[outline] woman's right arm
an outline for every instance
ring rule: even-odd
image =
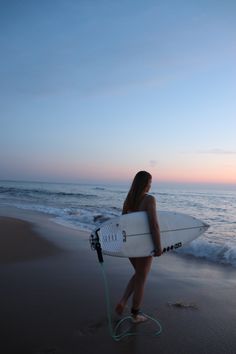
[[[156,206],[156,201],[154,197],[149,195],[148,197],[147,204],[147,212],[149,221],[150,229],[152,235],[154,246],[155,251],[154,256],[161,256],[162,252],[161,241],[160,233],[160,229],[157,217]]]

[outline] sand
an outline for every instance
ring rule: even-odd
[[[80,232],[55,224],[47,217],[43,215],[11,208],[0,208],[0,274],[1,286],[0,299],[1,331],[0,354],[25,354],[59,353],[68,354],[118,353],[131,354],[151,353],[168,354],[236,354],[236,298],[235,294],[236,284],[236,269],[228,266],[222,266],[189,257],[181,257],[173,253],[154,259],[153,266],[147,282],[143,310],[160,321],[163,330],[160,336],[154,336],[155,327],[151,320],[134,328],[140,335],[125,338],[119,342],[115,342],[110,336],[107,321],[103,280],[96,253],[90,250],[88,243],[89,233]],[[132,273],[129,260],[105,256],[104,266],[109,284],[111,304],[113,308]],[[119,318],[112,312],[114,322]]]
[[[42,238],[40,238],[34,230],[32,225],[22,220],[6,217],[0,217],[1,233],[0,240],[1,244],[0,251],[0,264],[4,264],[25,261],[40,258],[42,258],[54,255],[58,252],[63,251],[59,247]]]

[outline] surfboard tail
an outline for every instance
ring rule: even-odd
[[[102,263],[104,262],[102,252],[102,250],[98,233],[100,229],[96,229],[90,236],[90,244],[92,249],[97,251],[97,254],[99,262]]]

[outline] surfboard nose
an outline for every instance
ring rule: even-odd
[[[203,221],[203,226],[205,229],[206,231],[210,226],[208,223],[204,222]]]

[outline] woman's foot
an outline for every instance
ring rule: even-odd
[[[148,320],[149,319],[145,316],[141,314],[136,314],[138,315],[132,315],[132,322],[135,324],[143,323],[144,322]]]

